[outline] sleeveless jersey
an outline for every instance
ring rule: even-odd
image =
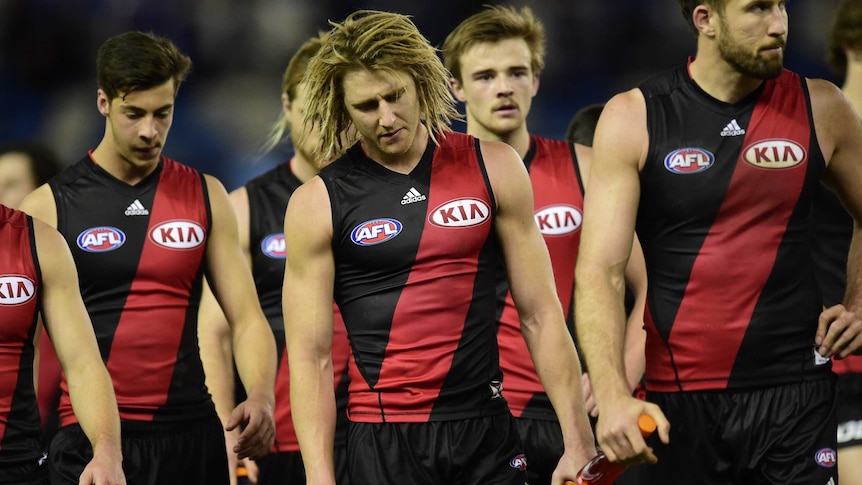
[[[650,138],[648,157],[641,174],[641,196],[636,228],[645,253],[648,279],[646,366],[647,389],[657,391],[736,389],[816,379],[830,374],[830,362],[814,352],[814,336],[822,303],[815,278],[811,242],[811,207],[825,164],[814,132],[806,80],[787,70],[735,104],[722,103],[703,92],[689,76],[686,69],[681,68],[650,79],[640,87],[646,99],[647,125]]]
[[[534,216],[550,254],[558,297],[561,302],[570,331],[574,334],[573,319],[573,297],[575,264],[579,246],[583,207],[583,186],[573,145],[566,142],[531,135],[531,146],[524,159],[530,175],[534,199]],[[520,329],[520,321],[503,269],[497,284],[500,362],[504,378],[504,394],[514,416],[534,419],[557,420],[556,415],[539,379]]]
[[[495,330],[495,268],[500,247],[492,227],[495,204],[477,139],[457,132],[440,136],[440,147],[431,142],[418,164],[408,175],[396,173],[367,158],[357,143],[347,154],[320,172],[331,201],[335,271],[335,299],[342,312],[353,352],[350,368],[348,415],[353,422],[423,422],[453,420],[508,412],[501,391],[501,376]]]
[[[33,382],[34,338],[37,321],[38,305],[40,300],[41,275],[38,262],[31,218],[22,212],[0,205],[0,239],[4,248],[0,253],[0,468],[26,462],[35,464],[41,455],[40,442],[40,419]]]
[[[259,300],[275,337],[278,355],[278,368],[275,386],[276,404],[274,413],[276,424],[276,435],[273,452],[299,452],[299,447],[293,424],[289,398],[290,386],[282,303],[282,290],[286,258],[283,229],[286,208],[291,195],[303,183],[293,174],[289,163],[284,163],[248,182],[245,186],[248,194],[250,223],[249,232],[249,241],[252,258],[252,271]],[[335,377],[338,417],[345,416],[347,385],[347,363],[350,351],[343,322],[336,306],[334,307],[332,355]],[[335,441],[345,441],[344,427],[340,427]]]
[[[57,205],[58,228],[70,246],[78,269],[82,296],[92,321],[102,357],[112,378],[121,419],[137,421],[173,421],[195,419],[214,414],[214,408],[205,386],[197,339],[197,316],[202,288],[204,257],[211,220],[209,203],[203,176],[196,171],[164,157],[155,171],[133,187],[114,178],[86,156],[49,182]],[[63,426],[74,422],[65,380],[59,410]]]

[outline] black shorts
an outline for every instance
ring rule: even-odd
[[[25,462],[7,463],[0,463],[0,485],[50,485],[49,479],[48,468],[46,461],[46,456],[34,459],[29,459]]]
[[[550,485],[553,473],[564,451],[562,432],[558,421],[542,420],[523,418],[515,418],[515,424],[520,436],[528,463],[527,470],[528,484],[533,485]]]
[[[271,453],[257,460],[255,460],[259,470],[257,485],[263,485],[288,484],[304,484],[306,481],[304,466],[300,452],[285,452]]]
[[[839,449],[862,446],[862,374],[852,373],[850,374],[839,374],[837,380],[837,392],[836,396],[838,429],[837,436],[837,445]]]
[[[334,451],[334,457],[335,477],[337,485],[350,485],[348,462],[346,443],[340,446],[336,443]]]
[[[659,460],[658,464],[642,468],[644,483],[717,485],[722,484],[768,484],[799,485],[837,483],[835,380],[829,379],[736,392],[709,391],[705,392],[647,393],[647,400],[658,404],[670,422],[670,445],[663,445],[655,435],[648,440]]]
[[[348,464],[351,483],[383,485],[439,485],[524,485],[526,481],[526,461],[512,416],[507,413],[493,416],[450,421],[419,423],[350,423],[348,435]]]
[[[205,419],[178,423],[122,422],[122,436],[123,468],[128,485],[157,485],[172,484],[195,485],[228,485],[229,481],[224,432],[217,417],[213,416]],[[90,442],[78,424],[62,427],[52,441],[49,454],[51,481],[54,485],[77,485],[79,476],[92,457]]]

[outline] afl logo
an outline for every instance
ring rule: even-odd
[[[205,236],[204,229],[198,224],[192,221],[184,220],[175,220],[161,223],[152,228],[149,234],[151,240],[158,245],[166,248],[180,250],[186,250],[193,249],[203,244]]]
[[[830,448],[824,448],[817,451],[815,455],[815,460],[820,466],[830,468],[835,466],[837,457],[836,451]]]
[[[261,242],[261,250],[267,257],[275,259],[282,259],[286,258],[286,247],[283,233],[269,235]]]
[[[394,219],[383,218],[379,219],[375,219],[364,222],[355,227],[351,233],[351,238],[354,243],[361,246],[369,246],[379,244],[387,241],[395,237],[401,232],[403,227],[401,223]]]
[[[582,213],[576,208],[569,205],[558,205],[543,208],[535,213],[535,219],[542,235],[553,236],[559,236],[575,232],[580,228],[582,221]]]
[[[101,226],[88,229],[80,233],[77,239],[77,244],[79,248],[85,251],[94,253],[112,251],[122,246],[127,238],[121,230],[108,226]]]
[[[743,157],[746,162],[756,167],[770,169],[785,169],[794,167],[803,163],[807,159],[807,154],[804,148],[800,145],[790,140],[778,139],[765,140],[748,146],[743,152]]]
[[[428,221],[435,226],[445,228],[459,228],[477,226],[489,220],[490,216],[490,208],[486,203],[478,199],[472,198],[465,198],[451,200],[435,208],[428,216]]]
[[[689,174],[701,172],[710,168],[713,164],[715,159],[713,154],[705,149],[689,147],[675,150],[667,155],[664,160],[664,164],[667,170],[679,174]]]
[[[523,471],[527,470],[527,460],[524,454],[519,454],[510,460],[510,467]]]
[[[30,279],[25,276],[19,275],[0,275],[0,305],[10,306],[23,304],[31,300],[35,294],[35,283]]]

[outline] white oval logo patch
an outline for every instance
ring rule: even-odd
[[[283,232],[269,235],[261,242],[261,250],[267,257],[275,259],[286,259],[286,246]]]
[[[576,231],[580,228],[582,221],[582,213],[576,208],[569,205],[556,205],[543,208],[536,212],[534,216],[541,233],[544,235],[557,236],[568,234]]]
[[[108,226],[101,226],[84,230],[79,235],[76,241],[79,248],[85,251],[94,253],[112,251],[122,246],[127,238],[121,230]]]
[[[24,304],[33,298],[35,294],[35,283],[30,279],[21,275],[0,275],[0,305],[6,305],[8,306]]]
[[[689,174],[701,172],[707,170],[713,165],[715,158],[713,154],[709,151],[701,148],[691,147],[686,147],[675,150],[667,155],[664,160],[664,164],[667,170],[679,174]]]
[[[834,449],[828,448],[821,448],[815,455],[815,460],[820,466],[830,468],[836,466],[837,460],[837,453]]]
[[[403,226],[400,221],[389,218],[381,218],[363,222],[354,228],[351,233],[351,238],[354,243],[361,246],[369,246],[379,244],[390,240],[402,232]]]
[[[431,224],[438,227],[449,228],[459,228],[476,226],[488,221],[490,217],[490,208],[486,203],[478,199],[472,198],[464,198],[452,200],[438,206],[429,214],[428,219]]]
[[[171,249],[186,250],[195,248],[203,244],[205,235],[203,228],[198,224],[194,222],[185,220],[176,220],[162,223],[155,226],[150,232],[150,239],[158,245]]]
[[[746,162],[752,165],[760,168],[775,169],[785,169],[794,167],[803,163],[807,159],[807,154],[804,148],[800,145],[790,140],[778,139],[765,140],[748,146],[743,152],[743,157]]]

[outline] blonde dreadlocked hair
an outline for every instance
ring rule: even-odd
[[[346,74],[356,70],[383,71],[391,73],[404,72],[410,75],[416,84],[419,107],[432,140],[437,143],[436,135],[443,135],[450,130],[451,120],[462,118],[455,107],[455,101],[448,87],[449,75],[439,58],[436,51],[408,17],[400,14],[379,11],[361,10],[350,15],[341,23],[329,22],[334,27],[322,39],[320,50],[309,63],[306,73],[307,100],[303,123],[313,123],[319,127],[318,160],[326,160],[334,154],[343,150],[340,134],[346,132],[352,122],[344,102],[343,80]]]

